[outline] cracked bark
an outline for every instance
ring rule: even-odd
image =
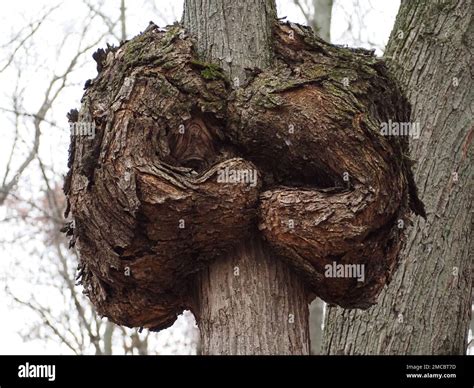
[[[151,23],[143,33],[126,43],[95,52],[99,76],[87,82],[80,112],[69,115],[70,120],[96,126],[96,137],[72,136],[68,173],[64,188],[73,220],[66,229],[80,253],[79,279],[99,313],[120,324],[159,330],[170,326],[184,309],[193,309],[201,329],[203,354],[308,354],[308,302],[316,294],[326,301],[348,307],[368,308],[392,276],[404,238],[399,221],[409,222],[410,212],[424,214],[411,174],[407,139],[380,135],[381,122],[408,120],[409,106],[382,61],[366,50],[335,47],[315,36],[309,28],[274,20],[274,2],[261,0],[256,7],[266,15],[265,24],[252,9],[227,0],[220,8],[213,2],[187,1],[184,15],[199,14],[193,7],[213,11],[186,31],[178,24],[163,30]],[[212,19],[226,16],[229,29],[250,28],[247,21],[256,18],[250,25],[266,31],[247,35],[261,38],[234,42],[232,63],[225,69],[203,60],[192,31],[204,31],[200,23],[218,23]],[[349,266],[364,265],[364,279],[325,276],[325,266],[335,262]],[[256,184],[218,180],[221,173],[228,170],[258,173]],[[265,47],[272,66],[243,68],[249,64],[243,58],[254,58]],[[219,38],[213,42],[226,46],[216,52],[228,50],[228,42]],[[209,34],[223,31],[204,29]]]
[[[471,309],[472,267],[472,149],[471,144],[473,136],[472,115],[472,48],[473,36],[472,5],[470,1],[450,0],[441,2],[403,1],[386,52],[392,72],[400,81],[412,105],[412,120],[421,123],[421,137],[411,143],[411,155],[418,161],[415,172],[422,199],[427,208],[427,221],[417,219],[410,231],[406,247],[401,255],[404,259],[389,288],[382,293],[378,305],[366,311],[344,310],[336,307],[330,308],[327,316],[323,346],[325,354],[465,354]]]
[[[202,354],[309,354],[308,297],[305,285],[291,269],[271,251],[254,230],[252,237],[241,243],[231,255],[210,264],[208,268],[198,274],[196,280],[196,306],[195,311],[201,336]],[[203,60],[221,65],[228,75],[234,87],[246,84],[246,68],[267,68],[272,61],[272,29],[277,15],[274,0],[254,0],[243,3],[225,0],[186,0],[184,12],[184,25],[196,40],[198,53]]]

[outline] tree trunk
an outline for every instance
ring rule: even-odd
[[[472,44],[473,40],[472,5],[468,0],[447,0],[442,2],[414,1],[403,1],[386,52],[393,72],[400,81],[412,105],[412,121],[420,123],[421,137],[411,142],[411,156],[418,161],[415,172],[422,200],[427,208],[427,220],[416,219],[410,231],[403,255],[404,260],[389,287],[381,294],[378,305],[365,312],[331,307],[327,316],[323,354],[465,354],[471,310],[471,287],[472,243],[471,234],[472,188],[472,152],[470,146],[473,137],[472,118]]]
[[[201,335],[201,344],[202,354],[235,355],[300,355],[309,354],[308,307],[304,284],[285,263],[272,257],[262,242],[256,239],[247,242],[238,248],[234,254],[226,259],[214,262],[198,276],[198,289],[197,293],[199,304],[197,316]]]
[[[126,13],[125,0],[121,0],[120,7],[120,14],[121,36],[121,40],[124,41],[127,39],[126,22]]]
[[[330,29],[332,16],[333,0],[313,0],[314,7],[313,18],[312,17],[311,25],[315,31],[319,34],[320,37],[330,43]]]
[[[292,0],[298,7],[307,21],[308,26],[323,39],[328,42],[330,42],[330,31],[332,15],[333,0]]]
[[[311,347],[310,351],[312,355],[319,355],[321,352],[322,337],[323,335],[322,325],[324,317],[324,303],[321,299],[317,298],[310,304],[309,309],[310,335],[310,341]]]
[[[332,41],[330,32],[332,16],[333,0],[313,0],[313,11],[311,14],[305,15],[308,23],[319,36],[328,42]],[[311,354],[316,355],[320,354],[321,350],[323,332],[322,331],[322,324],[324,317],[324,303],[321,299],[317,298],[312,301],[309,308]]]
[[[64,187],[72,220],[64,229],[80,253],[78,279],[100,314],[121,325],[159,330],[169,327],[184,309],[192,309],[203,331],[203,354],[308,354],[308,293],[348,308],[369,308],[393,274],[404,235],[399,222],[406,222],[411,211],[424,215],[423,205],[418,200],[408,157],[408,141],[380,130],[387,121],[404,122],[409,120],[409,105],[388,73],[385,64],[366,50],[335,47],[316,37],[311,29],[292,23],[276,22],[274,1],[227,2],[186,1],[184,19],[188,31],[177,24],[163,30],[151,23],[142,34],[118,46],[96,51],[93,56],[97,63],[98,77],[87,82],[80,112],[73,110],[68,114],[72,130],[68,173]]]
[[[270,253],[265,243],[255,238],[239,246],[233,254],[226,259],[213,262],[197,276],[197,309],[195,313],[200,330],[202,354],[309,354],[308,298],[303,283],[287,265]],[[235,89],[245,83],[245,68],[265,68],[271,64],[272,27],[276,17],[276,8],[274,0],[254,0],[241,3],[229,0],[186,0],[184,11],[184,25],[197,41],[198,52],[203,60],[218,64],[229,74]]]
[[[103,354],[106,355],[112,355],[113,353],[113,349],[112,345],[113,337],[114,330],[116,326],[111,322],[107,320],[103,337],[104,345],[104,350]]]
[[[234,86],[241,86],[245,79],[245,68],[252,68],[257,67],[263,69],[270,65],[272,58],[272,26],[276,19],[276,6],[274,0],[247,0],[243,2],[224,0],[185,0],[183,22],[185,27],[196,40],[198,53],[204,61],[216,63],[226,71],[234,82]]]

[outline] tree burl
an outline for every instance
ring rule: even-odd
[[[119,324],[156,330],[170,326],[184,309],[193,308],[191,286],[193,274],[232,251],[244,239],[260,233],[275,255],[288,262],[312,293],[328,302],[349,308],[366,308],[373,304],[395,270],[411,211],[424,215],[423,205],[418,199],[408,156],[407,138],[383,136],[380,129],[383,122],[409,122],[410,108],[382,61],[366,50],[337,47],[318,39],[310,29],[296,24],[279,22],[274,25],[273,44],[274,65],[267,69],[248,68],[246,80],[231,79],[216,65],[200,61],[195,52],[193,41],[179,24],[163,30],[152,24],[140,35],[116,47],[95,53],[99,75],[87,85],[78,117],[69,114],[70,120],[95,126],[95,137],[72,136],[65,191],[72,220],[67,230],[80,255],[78,279],[99,313]],[[362,265],[365,279],[326,276],[326,267],[333,264]]]

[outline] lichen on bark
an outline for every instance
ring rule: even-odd
[[[182,310],[193,307],[189,288],[191,276],[209,263],[226,255],[241,241],[261,232],[270,246],[299,273],[314,293],[329,302],[348,307],[368,308],[388,281],[397,264],[397,255],[403,240],[403,230],[397,227],[398,220],[409,222],[410,205],[415,212],[423,213],[412,178],[405,140],[380,136],[379,129],[381,121],[408,121],[409,107],[381,61],[365,50],[354,50],[333,46],[316,38],[310,30],[296,24],[278,23],[274,29],[274,65],[268,69],[249,69],[248,78],[236,89],[218,66],[200,61],[194,50],[193,41],[178,24],[164,31],[152,24],[138,37],[97,55],[99,76],[88,84],[77,120],[95,124],[96,138],[72,137],[70,164],[65,190],[74,222],[69,231],[80,253],[80,277],[86,292],[101,314],[120,324],[160,329],[171,325]],[[324,266],[334,261],[341,264],[364,264],[366,273],[364,283],[359,283],[354,279],[330,279],[324,276]],[[259,174],[256,185],[220,181],[216,178],[223,170],[250,171]],[[294,227],[288,227],[288,220],[294,220]]]

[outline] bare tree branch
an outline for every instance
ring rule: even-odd
[[[59,8],[60,4],[59,4],[49,9],[40,17],[38,21],[30,23],[27,27],[23,29],[16,35],[6,44],[7,46],[16,42],[20,37],[24,29],[29,28],[31,29],[29,33],[19,41],[12,52],[9,56],[6,63],[0,68],[0,73],[7,69],[13,61],[17,53],[34,34],[35,34],[46,19],[49,16],[57,9]]]
[[[2,205],[10,192],[15,186],[19,178],[37,155],[40,143],[41,129],[41,125],[49,111],[63,89],[65,88],[68,77],[75,68],[79,58],[100,42],[107,34],[103,34],[91,44],[81,48],[87,31],[87,25],[82,32],[78,50],[69,63],[65,71],[60,75],[53,75],[45,92],[45,96],[41,105],[37,112],[33,114],[23,113],[26,115],[33,117],[34,135],[33,146],[28,154],[16,171],[15,175],[8,181],[5,176],[4,183],[0,188],[0,206]],[[52,91],[56,85],[56,91]]]
[[[34,311],[41,317],[43,322],[61,341],[63,343],[76,354],[79,354],[75,346],[57,329],[57,324],[53,323],[47,313],[48,309],[38,304],[32,298],[32,301],[26,301],[19,298],[10,292],[8,288],[5,289],[6,293],[16,302],[21,305],[25,306]]]

